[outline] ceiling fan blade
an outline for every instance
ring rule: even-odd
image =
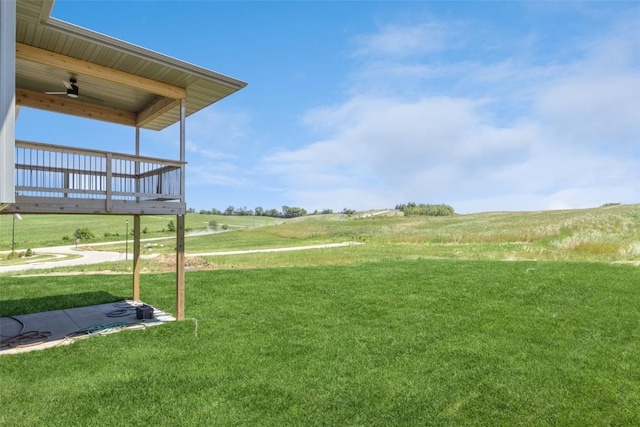
[[[72,89],[72,85],[68,82],[63,80],[63,84],[67,87],[66,88],[71,90]]]
[[[65,95],[68,93],[66,92],[44,92],[45,94],[54,95]]]

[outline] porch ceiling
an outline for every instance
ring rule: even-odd
[[[246,86],[244,82],[62,21],[50,17],[54,0],[18,0],[16,4],[16,104],[149,129],[160,130],[180,120],[179,99],[186,98],[186,111],[187,117]],[[55,91],[66,92],[65,82],[72,76],[76,78],[80,97],[72,98],[65,95],[48,95],[43,92]]]

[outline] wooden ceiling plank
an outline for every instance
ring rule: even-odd
[[[159,97],[144,108],[137,114],[137,127],[144,127],[151,122],[175,107],[179,105],[179,100],[163,97]]]
[[[23,89],[16,89],[16,106],[23,106],[72,115],[115,123],[130,126],[136,126],[136,114],[131,112],[116,109],[71,99],[65,96],[48,95]]]
[[[93,63],[20,43],[16,43],[16,58],[38,63],[55,68],[66,70],[70,72],[93,77],[124,85],[168,98],[177,99],[181,99],[186,98],[186,89],[131,74],[99,65]]]

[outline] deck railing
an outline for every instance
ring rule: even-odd
[[[181,192],[181,162],[162,159],[45,144],[17,140],[15,146],[15,183],[16,197],[32,198],[84,199],[105,200],[106,211],[110,211],[110,204],[115,201],[146,202],[144,201],[184,202]]]

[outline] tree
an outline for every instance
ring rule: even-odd
[[[279,211],[277,209],[273,208],[264,212],[264,216],[274,217],[277,218],[281,216]]]
[[[224,211],[223,215],[233,215],[235,211],[235,210],[234,206],[230,205],[230,207],[229,205],[225,211]]]
[[[263,216],[264,212],[264,209],[261,207],[259,206],[254,209],[254,215],[257,216]]]
[[[291,218],[303,216],[307,214],[306,210],[302,208],[298,207],[291,207],[284,205],[286,206],[282,206],[282,217],[287,218]]]
[[[253,211],[244,207],[242,208],[237,208],[233,211],[233,215],[240,216],[249,216],[253,215]]]

